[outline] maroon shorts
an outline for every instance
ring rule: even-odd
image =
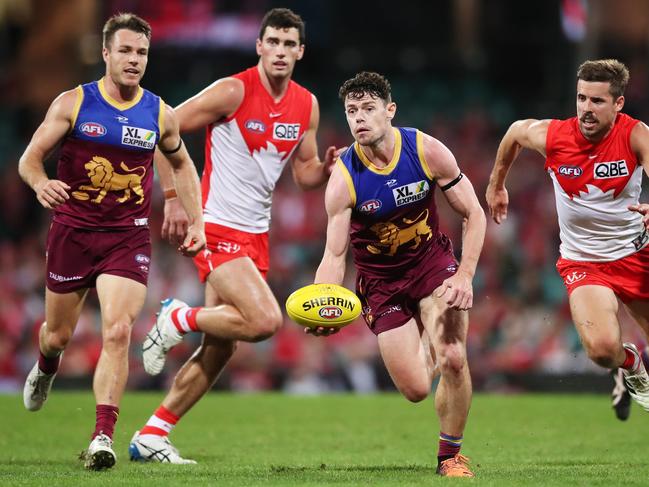
[[[50,226],[47,241],[46,268],[46,284],[48,289],[57,293],[68,293],[81,289],[95,287],[97,277],[101,274],[111,274],[131,279],[146,285],[147,283],[151,252],[151,245],[149,229],[145,227],[116,231],[93,231],[75,228],[54,222]]]
[[[450,247],[434,257],[425,258],[416,266],[408,270],[403,276],[391,279],[364,275],[359,271],[357,278],[356,288],[357,294],[363,306],[362,314],[370,330],[377,335],[383,332],[405,325],[413,316],[419,312],[419,301],[432,294],[435,289],[441,285],[444,280],[454,275],[457,270],[458,263]]]

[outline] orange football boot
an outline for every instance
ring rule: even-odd
[[[443,461],[441,463],[438,467],[436,473],[442,476],[455,477],[474,477],[474,473],[469,468],[469,458],[458,453],[453,457]]]

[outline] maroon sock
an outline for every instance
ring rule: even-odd
[[[440,432],[439,441],[438,459],[438,463],[453,457],[460,452],[461,446],[462,446],[463,436],[454,436],[450,435]]]
[[[112,439],[116,422],[119,414],[119,408],[115,406],[99,404],[96,407],[96,427],[91,439],[93,439],[100,434],[104,434]]]
[[[48,357],[44,356],[42,352],[39,352],[38,365],[39,370],[45,374],[50,375],[56,373],[58,370],[60,362],[60,353],[53,357]]]

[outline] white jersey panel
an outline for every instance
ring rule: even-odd
[[[284,167],[289,158],[287,154],[279,153],[273,143],[269,141],[259,150],[255,149],[251,154],[235,119],[212,127],[209,133],[210,139],[210,156],[212,165],[209,186],[209,191],[204,203],[204,218],[206,222],[214,223],[250,233],[262,233],[268,231],[270,224],[272,193]]]
[[[559,183],[553,170],[547,170],[553,182],[561,238],[560,253],[563,258],[576,261],[613,261],[630,255],[646,245],[648,240],[640,214],[628,210],[628,206],[637,203],[639,197],[643,172],[641,167],[637,167],[619,195],[614,198],[614,188],[604,192],[598,187],[592,184],[586,184],[587,191],[581,191],[571,199]]]

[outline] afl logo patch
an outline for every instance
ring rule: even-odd
[[[372,214],[378,211],[382,206],[382,202],[377,199],[373,199],[363,202],[359,207],[359,211],[368,214]]]
[[[84,134],[90,137],[101,137],[105,135],[107,131],[105,127],[99,123],[93,122],[86,122],[80,125],[79,130]]]
[[[576,166],[560,166],[559,169],[559,174],[566,177],[571,178],[575,178],[580,176],[583,172],[581,168]]]
[[[250,131],[253,132],[262,134],[266,131],[266,127],[264,123],[262,121],[251,119],[252,120],[247,120],[245,123],[245,128]]]

